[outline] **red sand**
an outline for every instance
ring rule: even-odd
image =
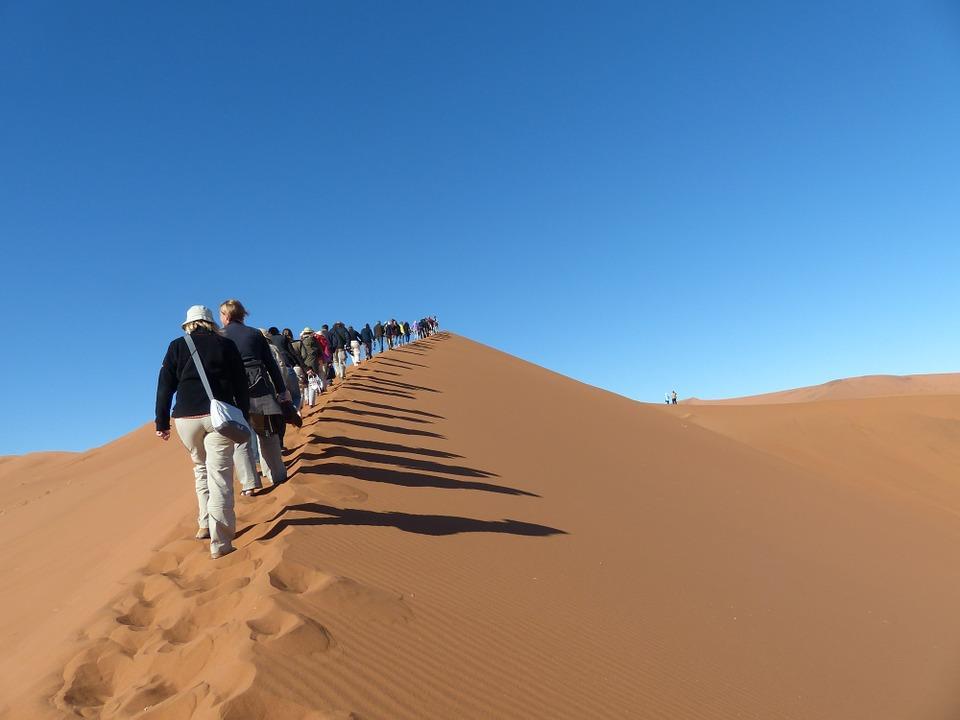
[[[670,407],[640,404],[584,385],[456,336],[444,335],[384,354],[358,369],[287,441],[292,481],[264,497],[238,499],[239,551],[215,562],[192,536],[193,482],[186,452],[173,441],[163,446],[147,427],[89,454],[0,460],[3,600],[0,717],[205,718],[704,718],[949,718],[957,712],[960,581],[952,556],[960,540],[960,493],[954,477],[960,458],[960,397],[886,397],[796,404]]]

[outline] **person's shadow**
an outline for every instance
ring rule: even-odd
[[[472,532],[503,533],[523,536],[542,537],[566,533],[562,530],[543,525],[508,519],[493,521],[454,516],[436,515],[421,515],[390,511],[381,512],[351,508],[339,508],[312,502],[291,505],[284,508],[268,522],[281,518],[271,529],[255,540],[264,541],[277,537],[288,527],[297,526],[342,525],[393,527],[407,532],[425,535],[440,536]],[[288,518],[283,516],[291,512],[311,513],[311,516]],[[251,525],[237,533],[238,538],[257,525]]]

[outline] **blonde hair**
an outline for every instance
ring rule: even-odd
[[[220,328],[215,323],[205,320],[195,320],[184,324],[183,328],[186,333],[191,334],[196,330],[203,329],[216,333],[220,333]]]
[[[241,302],[235,299],[229,299],[220,304],[219,311],[224,314],[229,321],[234,322],[242,322],[249,314]]]

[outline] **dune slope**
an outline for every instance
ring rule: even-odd
[[[820,415],[798,416],[780,406],[751,408],[646,406],[581,384],[454,335],[446,334],[380,356],[359,368],[287,440],[291,482],[255,499],[239,498],[238,552],[213,563],[192,535],[192,481],[183,448],[148,444],[145,429],[96,452],[109,468],[128,467],[129,515],[160,523],[130,537],[154,536],[155,552],[138,539],[107,569],[126,583],[94,610],[70,609],[73,626],[42,654],[9,653],[6,667],[21,664],[36,682],[10,685],[5,717],[268,718],[947,718],[957,710],[960,580],[952,570],[952,550],[960,540],[959,497],[952,490],[960,412],[950,397],[819,405]],[[72,593],[83,581],[57,567],[51,577]],[[49,558],[53,539],[33,533],[35,559]],[[13,553],[27,552],[27,536],[3,535]],[[169,494],[163,507],[155,494],[161,483]],[[27,617],[25,600],[12,614]]]

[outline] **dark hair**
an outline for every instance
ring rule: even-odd
[[[289,328],[284,328],[283,331],[283,335],[292,338],[293,336],[292,330]]]
[[[321,329],[323,330],[327,330],[329,329],[327,324],[323,324]]]
[[[279,331],[277,327],[273,326],[272,325],[269,329],[268,327],[268,333],[271,335],[275,335],[279,334]]]

